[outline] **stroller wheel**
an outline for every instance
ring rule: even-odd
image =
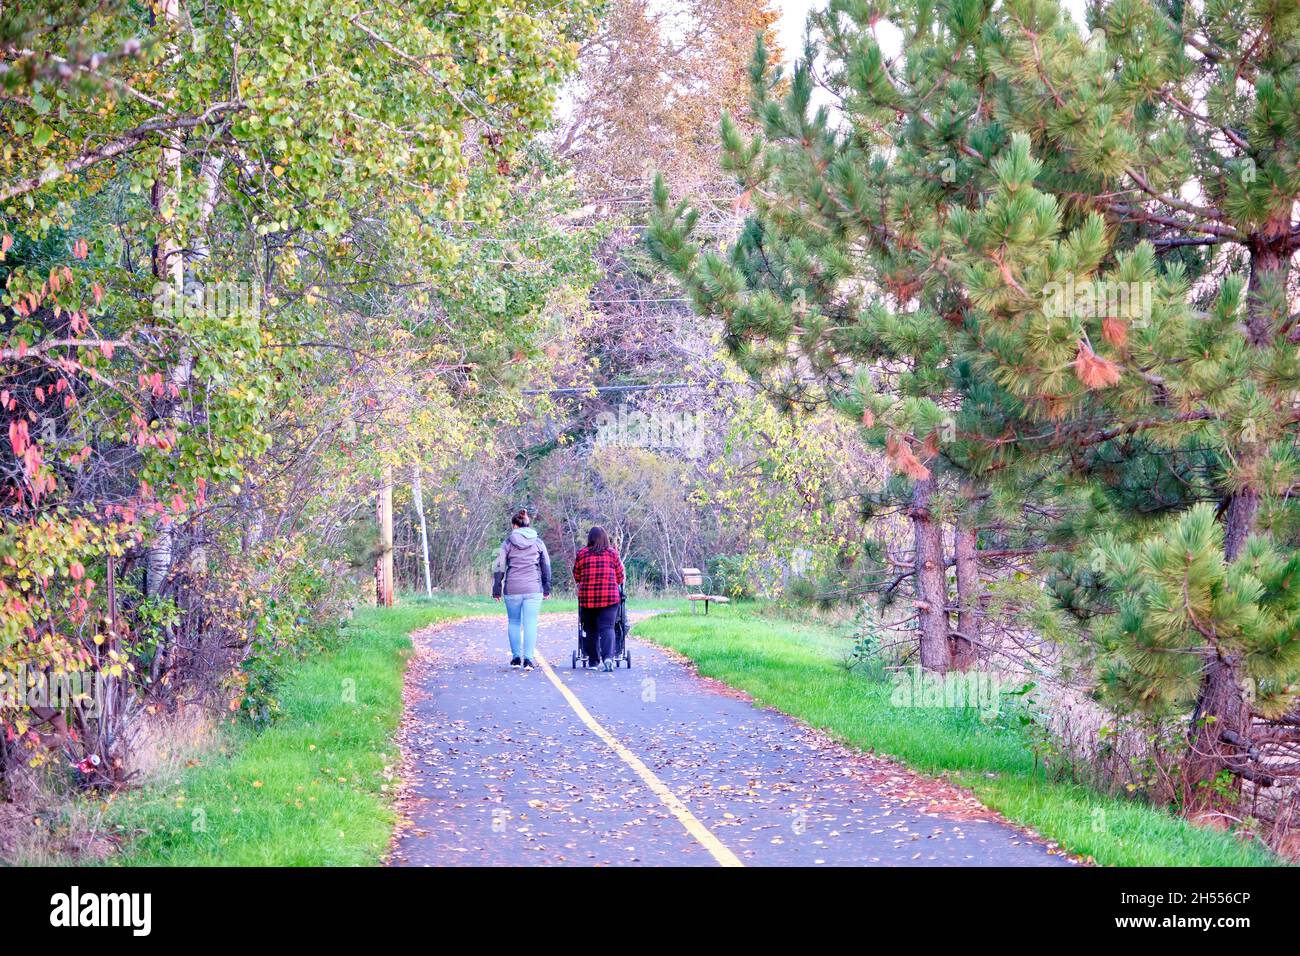
[[[577,660],[578,656],[575,650],[572,655],[571,665],[571,669],[576,669],[577,665]]]
[[[626,665],[630,670],[632,666],[632,659],[631,654],[629,650],[625,652],[625,659]]]

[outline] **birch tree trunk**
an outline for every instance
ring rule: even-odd
[[[181,172],[181,145],[179,132],[163,132],[159,163],[150,193],[151,211],[159,230],[152,252],[152,272],[155,283],[153,292],[155,309],[164,302],[174,306],[182,301],[184,282],[184,260],[173,219]],[[163,517],[146,555],[146,595],[152,597],[161,592],[171,568],[174,546],[174,529],[169,518]],[[160,0],[154,6],[154,23],[168,29],[179,20],[179,0]],[[174,380],[175,371],[168,378]]]
[[[418,518],[420,531],[424,578],[427,596],[432,597],[433,593],[431,577],[430,558],[427,526],[422,492],[421,473],[420,465],[416,464],[413,468],[413,478],[412,482],[414,506]]]
[[[392,607],[394,603],[393,570],[393,520],[392,503],[393,485],[392,468],[386,464],[383,475],[383,484],[378,497],[378,517],[380,537],[380,551],[376,564],[376,605],[382,607]]]

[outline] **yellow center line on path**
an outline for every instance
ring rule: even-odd
[[[715,836],[657,776],[634,754],[596,720],[572,691],[561,680],[538,650],[537,659],[547,677],[565,698],[573,710],[588,728],[614,750],[617,755],[634,770],[689,833],[724,867],[744,867],[740,859]]]

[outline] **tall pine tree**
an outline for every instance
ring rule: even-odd
[[[1292,554],[1300,514],[1294,504],[1300,327],[1292,266],[1300,243],[1300,8],[1291,0],[1120,0],[1092,5],[1086,30],[1053,0],[837,0],[810,20],[810,47],[787,83],[756,56],[754,108],[764,132],[749,144],[724,120],[727,163],[752,196],[754,215],[729,258],[695,253],[689,212],[662,198],[649,245],[705,311],[724,317],[728,342],[753,375],[802,387],[812,378],[885,434],[889,457],[924,499],[934,478],[953,473],[969,486],[1034,487],[1071,516],[1054,534],[1072,553],[1054,567],[1053,590],[1099,658],[1100,685],[1115,706],[1188,717],[1188,803],[1202,807],[1244,777],[1266,785],[1297,762],[1260,760],[1270,744],[1294,745],[1295,684],[1300,678],[1300,599]],[[948,442],[933,438],[945,407],[955,419]],[[901,34],[901,53],[887,57],[880,38]]]

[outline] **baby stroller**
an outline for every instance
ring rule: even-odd
[[[624,666],[632,668],[632,656],[626,646],[626,640],[630,630],[624,589],[620,584],[619,591],[620,604],[614,627],[615,638],[613,660],[615,667]],[[571,667],[575,669],[580,665],[588,668],[594,666],[586,652],[586,636],[579,616],[577,648],[572,655]]]

